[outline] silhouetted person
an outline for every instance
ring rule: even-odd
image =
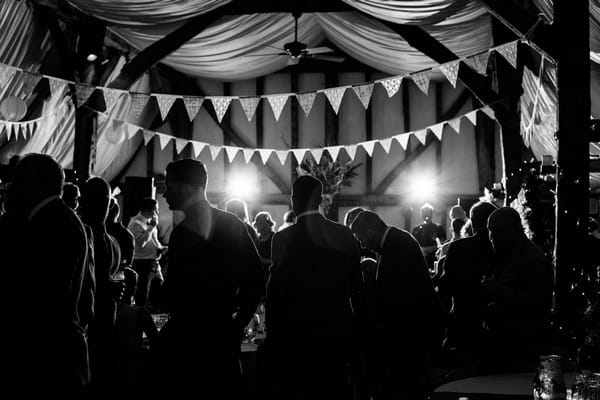
[[[266,314],[267,334],[266,342],[275,364],[272,369],[278,372],[282,392],[278,398],[329,399],[352,399],[352,386],[349,381],[352,363],[355,358],[356,339],[352,299],[357,297],[360,286],[359,249],[349,229],[325,218],[318,210],[322,194],[322,183],[311,176],[301,176],[292,185],[292,207],[297,216],[297,223],[274,235],[272,247],[272,265],[267,290]]]
[[[484,294],[489,302],[486,321],[492,341],[491,347],[505,356],[524,357],[537,357],[531,353],[533,348],[546,344],[549,338],[554,277],[554,272],[551,264],[544,255],[541,249],[525,236],[519,213],[510,207],[503,207],[493,212],[488,219],[489,234],[496,258],[496,266],[490,279],[486,279],[483,283]]]
[[[461,351],[476,355],[476,351],[480,348],[483,336],[483,321],[485,306],[484,298],[482,296],[481,282],[483,278],[490,275],[493,269],[494,255],[491,243],[488,236],[487,221],[491,213],[496,210],[496,206],[488,202],[479,202],[471,207],[470,214],[474,236],[450,242],[444,263],[444,272],[440,279],[438,287],[440,295],[447,305],[451,307],[451,311],[445,347],[450,348],[456,348]]]
[[[9,330],[14,336],[0,346],[11,346],[17,358],[12,359],[3,354],[2,364],[11,370],[1,374],[3,392],[17,394],[21,398],[80,398],[83,388],[89,381],[89,369],[86,330],[93,313],[93,283],[91,266],[88,257],[85,232],[81,221],[60,199],[64,178],[63,170],[50,156],[38,154],[31,154],[22,158],[16,166],[11,192],[11,207],[9,211],[17,218],[22,228],[12,233],[17,236],[12,244],[19,247],[6,249],[17,253],[19,258],[3,258],[2,266],[5,271],[12,271],[16,274],[4,286],[19,285],[19,290],[14,292],[15,318],[11,321],[9,312],[1,330]]]
[[[118,243],[120,251],[122,268],[131,267],[133,261],[134,245],[134,238],[132,233],[119,221],[120,209],[118,202],[115,198],[111,198],[106,224],[107,231]]]
[[[227,201],[225,205],[225,210],[232,213],[242,220],[246,225],[248,232],[256,246],[258,242],[258,238],[257,233],[253,226],[249,223],[248,211],[246,202],[240,199],[235,198]]]
[[[185,219],[175,227],[170,237],[169,250],[169,266],[163,287],[164,310],[170,313],[170,319],[160,332],[158,347],[160,368],[164,373],[164,398],[187,398],[191,392],[207,398],[240,398],[240,374],[238,358],[245,328],[253,316],[264,290],[264,279],[256,249],[242,221],[234,215],[211,206],[206,197],[207,174],[203,163],[188,158],[170,163],[166,170],[166,189],[164,196],[171,210],[183,211]]]
[[[278,228],[278,232],[296,223],[296,217],[295,213],[291,210],[285,213],[283,217],[283,224]]]
[[[410,400],[422,397],[418,384],[426,370],[431,356],[440,346],[443,336],[445,318],[441,303],[433,287],[425,260],[417,242],[408,232],[386,224],[374,212],[364,211],[358,215],[352,224],[351,229],[364,246],[378,253],[378,259],[374,292],[375,314],[374,352],[375,356],[375,399],[397,399],[399,395]]]
[[[274,223],[270,214],[264,211],[256,214],[253,223],[253,225],[258,235],[257,249],[259,254],[266,280],[268,277],[268,271],[271,264],[271,253],[272,239],[275,232],[274,229]]]
[[[421,206],[420,212],[423,222],[413,229],[412,234],[419,244],[420,245],[430,270],[434,270],[435,255],[438,248],[442,242],[446,240],[446,234],[444,229],[441,225],[435,224],[432,220],[434,209],[432,205],[426,203]]]
[[[102,177],[92,177],[81,186],[82,193],[80,207],[80,212],[83,222],[89,226],[93,234],[93,243],[96,289],[94,318],[90,327],[90,357],[93,391],[95,396],[104,397],[112,379],[115,379],[114,366],[114,332],[116,313],[116,303],[121,294],[123,286],[116,278],[120,263],[120,251],[117,241],[107,233],[105,222],[107,216],[111,193],[108,183]]]
[[[62,199],[66,205],[70,208],[75,211],[79,208],[80,191],[78,186],[72,183],[67,183],[63,185]]]

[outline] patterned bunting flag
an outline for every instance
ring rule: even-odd
[[[447,124],[458,134],[459,134],[461,121],[461,117],[460,117],[447,121]]]
[[[22,92],[26,99],[30,96],[42,77],[43,76],[31,73],[26,71],[22,71]]]
[[[52,79],[48,79],[50,89],[50,93],[54,96],[58,94],[61,94],[67,86],[67,82],[57,79]]]
[[[476,125],[477,114],[477,110],[474,110],[466,114],[465,115],[474,126]]]
[[[431,72],[431,69],[413,74],[409,75],[415,83],[423,93],[427,95],[432,71]]]
[[[159,94],[152,94],[155,98],[159,107],[160,114],[163,121],[166,120],[168,114],[172,106],[175,101],[179,96]]]
[[[218,97],[209,97],[212,103],[216,113],[219,123],[221,122],[224,116],[227,111],[232,100],[232,97],[226,96],[220,96]]]
[[[225,152],[230,163],[235,159],[235,157],[240,149],[239,147],[227,146],[223,146],[225,150]]]
[[[322,157],[323,151],[323,149],[321,148],[316,148],[314,149],[310,149],[310,152],[316,163],[320,163]]]
[[[257,149],[261,158],[263,164],[266,164],[271,154],[274,150],[275,149]]]
[[[194,120],[203,102],[204,98],[196,96],[183,96],[183,101],[190,121]]]
[[[497,47],[494,49],[503,56],[510,64],[514,68],[516,68],[517,64],[518,41],[514,41]]]
[[[172,136],[159,133],[157,134],[159,141],[160,149],[163,150],[164,150],[173,137]]]
[[[219,146],[208,145],[211,156],[212,161],[215,161],[222,149],[222,148],[223,147]]]
[[[444,75],[454,88],[456,87],[457,80],[460,62],[460,60],[457,60],[452,62],[440,65],[440,69]]]
[[[435,125],[434,125],[429,128],[438,139],[439,140],[441,141],[442,139],[443,129],[444,125],[443,123],[439,123]]]
[[[150,142],[155,135],[155,132],[144,129],[143,131],[144,143],[146,146]]]
[[[379,142],[383,148],[387,155],[388,154],[389,154],[392,142],[392,138],[387,138],[389,139],[383,139],[379,141]]]
[[[77,107],[81,107],[89,98],[95,89],[95,87],[87,85],[80,84],[76,84],[76,91]]]
[[[347,87],[338,87],[336,88],[325,89],[321,91],[325,94],[325,95],[329,101],[334,111],[337,116],[343,97]]]
[[[495,120],[496,118],[494,110],[489,106],[486,106],[481,109],[482,113],[483,112],[491,119]]]
[[[116,104],[122,94],[127,92],[123,91],[109,88],[102,88],[102,94],[103,92],[106,108],[106,112],[109,112]]]
[[[140,117],[139,116],[143,110],[147,103],[150,97],[148,94],[144,93],[140,93],[132,92],[131,94],[130,92],[131,102],[131,109],[136,117]]]
[[[261,98],[259,97],[240,97],[238,99],[246,116],[248,121],[250,122],[254,116],[255,113]]]
[[[175,145],[176,153],[179,154],[180,154],[189,142],[188,140],[179,138],[176,138],[175,141]]]
[[[291,151],[294,155],[296,159],[298,164],[302,163],[303,160],[308,149],[304,148],[300,148],[302,149],[292,149]]]
[[[344,148],[349,157],[351,161],[354,161],[356,154],[357,149],[357,145],[347,145],[349,146],[345,146]]]
[[[403,149],[404,150],[408,149],[407,148],[410,136],[410,133],[402,133],[404,134],[400,134],[393,137],[394,140],[395,138]]]
[[[353,86],[352,88],[366,110],[368,108],[374,87],[374,83],[370,83],[368,84],[357,86]]]
[[[12,79],[16,73],[16,69],[10,68],[4,65],[0,65],[0,90],[4,89]]]
[[[415,131],[414,134],[421,144],[425,145],[426,144],[427,130],[428,129],[420,129],[422,130]]]
[[[360,143],[360,144],[367,153],[369,157],[371,157],[373,153],[375,144],[376,144],[377,140],[372,140],[370,141],[364,142]]]
[[[331,157],[332,161],[336,161],[337,157],[338,157],[339,153],[343,146],[332,146],[330,147],[326,147],[326,149]]]
[[[487,69],[489,57],[489,52],[486,52],[474,55],[465,59],[466,64],[470,66],[475,71],[482,75],[487,75]]]
[[[287,102],[289,95],[285,94],[287,95],[272,95],[266,96],[274,114],[276,121],[278,121],[284,107]]]
[[[203,142],[193,141],[191,141],[194,153],[194,157],[197,158],[198,158],[200,154],[207,144]]]
[[[255,151],[254,149],[243,148],[242,150],[246,164],[250,162],[253,155],[254,155]]]
[[[296,94],[296,97],[305,114],[307,118],[312,108],[314,101],[316,97],[316,92],[306,92],[308,93],[304,93]]]
[[[289,151],[285,150],[276,150],[275,153],[277,156],[282,166],[285,165],[287,157],[289,153]]]
[[[384,87],[386,89],[387,93],[390,98],[395,94],[397,93],[401,85],[401,84],[403,77],[398,76],[388,79],[386,79],[379,81]]]

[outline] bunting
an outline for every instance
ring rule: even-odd
[[[308,150],[309,149],[301,148],[299,149],[292,149],[291,151],[294,155],[296,159],[298,164],[302,163],[306,153]]]
[[[212,161],[215,161],[222,149],[222,148],[223,147],[219,146],[208,145],[211,156]]]
[[[326,149],[331,157],[332,161],[336,161],[340,151],[341,150],[343,146],[334,146],[330,147],[327,147]]]
[[[224,116],[227,111],[232,100],[232,97],[207,97],[210,99],[213,106],[215,110],[219,123],[221,122]]]
[[[257,108],[260,101],[260,97],[255,97],[241,97],[238,99],[245,114],[249,123],[252,120],[255,114]]]
[[[138,128],[130,124],[126,123],[125,125],[125,129],[126,139],[130,140],[131,139],[136,135],[139,130]]]
[[[22,71],[22,92],[25,99],[31,96],[33,91],[43,76],[31,73],[26,71]]]
[[[351,161],[354,161],[356,154],[357,149],[357,145],[348,145],[350,146],[345,146],[344,148]]]
[[[151,141],[155,134],[154,132],[144,129],[143,132],[144,144],[147,146],[150,141]]]
[[[235,157],[240,149],[239,147],[227,146],[223,146],[224,149],[228,159],[231,164],[235,158]]]
[[[512,67],[515,68],[517,67],[517,59],[518,45],[518,41],[514,41],[497,47],[494,49],[503,56],[507,62],[509,62]]]
[[[164,134],[160,134],[159,132],[158,136],[160,148],[162,150],[164,150],[168,144],[173,138],[172,136]]]
[[[487,69],[489,58],[489,52],[485,52],[466,58],[465,63],[471,67],[475,71],[482,75],[487,75]]]
[[[459,133],[461,121],[461,117],[457,118],[447,121],[447,123],[458,135]]]
[[[183,101],[190,121],[194,120],[203,102],[204,98],[202,97],[187,96],[183,96]]]
[[[360,143],[360,144],[366,152],[367,153],[369,157],[371,157],[373,153],[375,144],[376,144],[377,140],[373,140],[365,142]]]
[[[423,93],[427,95],[432,71],[431,72],[431,69],[413,74],[409,75],[415,83]]]
[[[192,145],[194,153],[194,157],[197,158],[201,155],[200,154],[204,148],[207,144],[203,142],[193,141],[192,140]]]
[[[140,117],[139,116],[145,107],[150,97],[148,94],[142,93],[130,93],[131,101],[131,109],[136,117]]]
[[[320,163],[324,149],[320,148],[313,148],[309,150],[316,163]]]
[[[109,88],[103,88],[102,92],[104,97],[107,112],[111,110],[117,102],[120,96],[126,92],[118,90]]]
[[[289,152],[286,150],[276,150],[275,153],[279,160],[282,166],[284,166],[286,162],[287,157]]]
[[[457,82],[460,60],[440,65],[440,69],[451,85],[455,88]]]
[[[95,87],[87,85],[81,84],[76,84],[76,91],[77,107],[81,107],[89,98],[95,89]]]
[[[296,97],[305,114],[307,118],[311,110],[316,97],[317,92],[308,92],[306,93],[296,94]]]
[[[175,145],[176,153],[179,154],[180,154],[189,142],[189,141],[184,139],[178,138],[176,138],[175,141]]]
[[[0,65],[0,90],[4,89],[7,85],[12,79],[15,75],[17,71],[17,70],[4,65]]]
[[[286,95],[272,95],[266,96],[268,101],[271,106],[276,121],[278,121],[284,107],[287,102],[289,95],[285,94]]]
[[[162,120],[166,120],[168,114],[172,106],[175,101],[179,96],[160,94],[152,94],[155,98],[157,102],[161,116]]]
[[[495,120],[496,118],[494,110],[489,106],[485,106],[480,110],[483,112],[487,115],[490,119]]]
[[[406,133],[402,134],[401,134],[394,136],[394,139],[396,139],[404,151],[405,150],[406,150],[408,145],[409,137],[410,139],[410,134]]]
[[[475,126],[476,124],[477,110],[475,110],[470,112],[464,115],[466,116],[464,117],[468,118],[471,123]]]
[[[48,80],[49,84],[50,92],[52,96],[55,96],[63,92],[67,87],[67,82],[61,80],[55,79],[50,79]]]
[[[245,162],[248,163],[249,163],[251,159],[255,152],[253,149],[243,148],[242,150]]]
[[[387,155],[388,154],[389,154],[391,147],[393,138],[388,138],[379,141],[380,144],[383,148]]]
[[[325,94],[325,95],[329,101],[334,111],[337,116],[344,94],[347,87],[340,87],[338,88],[325,89],[321,91]]]
[[[438,140],[442,141],[442,137],[444,125],[443,123],[439,123],[435,125],[434,125],[429,128],[431,130]]]
[[[386,89],[387,93],[390,98],[395,94],[397,93],[401,85],[402,79],[404,78],[400,77],[395,77],[390,79],[386,79],[379,81],[384,87]]]
[[[426,144],[427,130],[428,129],[422,129],[415,132],[414,133],[415,137],[424,145]]]
[[[264,166],[266,164],[271,154],[274,150],[275,149],[257,149]]]
[[[357,86],[353,86],[352,88],[357,96],[361,102],[365,110],[368,108],[374,87],[374,86],[373,82],[368,84]]]

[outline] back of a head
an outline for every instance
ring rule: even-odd
[[[470,214],[472,229],[474,233],[487,230],[487,223],[489,216],[498,208],[493,204],[486,201],[482,201],[475,204],[471,207]]]
[[[385,229],[386,225],[384,221],[375,213],[371,211],[363,211],[356,216],[350,227],[352,231],[356,233],[359,232],[365,233],[370,229],[374,230],[378,230]]]
[[[297,178],[294,182],[292,188],[292,199],[294,211],[297,215],[305,211],[318,209],[321,202],[323,187],[322,183],[317,179],[309,175],[304,175]]]
[[[253,223],[256,226],[263,223],[267,225],[273,227],[274,223],[271,216],[269,212],[263,211],[256,214]]]
[[[501,207],[492,212],[489,217],[488,222],[488,226],[501,226],[510,231],[516,234],[524,236],[524,231],[523,226],[521,221],[521,217],[517,210],[511,207]]]
[[[72,183],[66,183],[63,187],[62,198],[65,204],[74,210],[78,207],[78,200],[80,196],[80,192],[78,187]]]
[[[47,155],[33,153],[25,156],[19,160],[15,167],[13,181],[23,195],[37,199],[42,198],[61,195],[64,181],[64,173],[62,167],[51,157]]]
[[[206,189],[207,179],[207,174],[205,164],[199,161],[191,159],[184,159],[170,162],[166,169],[166,171],[168,182],[175,183],[198,186]]]
[[[466,222],[464,219],[460,218],[456,218],[451,221],[451,226],[453,235],[456,236],[461,236],[461,231]]]
[[[147,197],[142,200],[140,208],[140,211],[145,212],[153,212],[157,206],[158,204],[157,200],[150,197]]]
[[[462,206],[458,205],[455,205],[450,209],[449,214],[451,220],[457,219],[461,219],[466,220],[466,213]]]
[[[111,197],[111,190],[109,185],[102,177],[90,177],[82,186],[81,195],[81,211],[82,217],[86,223],[93,225],[105,222]]]
[[[421,206],[420,211],[421,215],[423,219],[424,220],[429,221],[432,219],[433,215],[434,208],[431,204],[427,203],[425,203]]]
[[[248,215],[247,206],[244,201],[240,199],[235,198],[228,200],[225,204],[225,210],[235,215],[243,221],[248,223]]]
[[[361,212],[365,211],[365,209],[361,207],[355,207],[351,209],[345,214],[344,221],[344,225],[348,227],[350,227],[355,219]]]
[[[288,211],[284,214],[283,220],[285,223],[292,224],[296,222],[296,214],[292,210]]]

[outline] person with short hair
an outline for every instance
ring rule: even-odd
[[[68,207],[75,211],[78,209],[79,205],[80,191],[78,186],[72,183],[66,183],[63,187],[62,199]]]
[[[444,228],[432,221],[434,208],[430,203],[425,203],[420,207],[420,212],[423,222],[413,229],[412,234],[420,245],[430,270],[434,270],[434,265],[436,258],[436,251],[446,239],[446,234]]]
[[[275,224],[270,214],[270,213],[263,211],[256,214],[253,223],[253,225],[256,230],[258,235],[257,248],[265,276],[265,280],[268,276],[268,270],[271,264],[271,249],[273,234],[275,233],[274,228]]]
[[[235,198],[228,200],[225,204],[225,210],[232,213],[242,220],[246,225],[249,234],[256,246],[258,243],[258,238],[257,233],[254,227],[249,223],[248,210],[246,202],[243,200]]]
[[[284,214],[283,219],[283,224],[279,227],[278,231],[280,231],[296,223],[296,216],[293,210],[289,210]]]
[[[119,220],[120,208],[117,200],[113,197],[110,202],[106,225],[108,233],[115,238],[119,245],[121,257],[121,263],[124,267],[132,267],[134,247],[134,239],[133,235]]]

